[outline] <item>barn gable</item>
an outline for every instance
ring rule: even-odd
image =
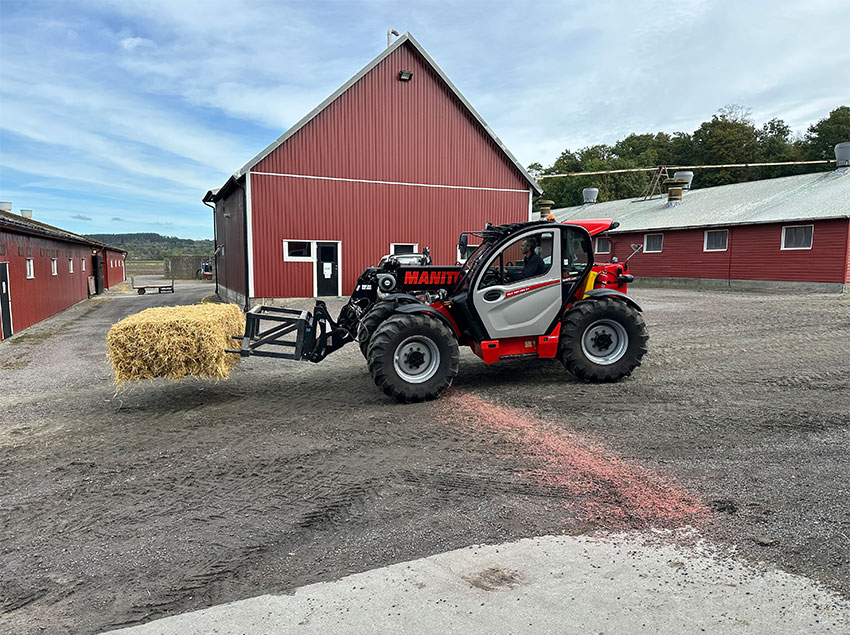
[[[282,174],[314,175],[329,178],[382,180],[394,182],[434,184],[452,186],[512,188],[542,192],[536,183],[412,36],[405,34],[303,119],[233,175],[237,179],[248,172]],[[398,81],[400,70],[413,71],[411,81]]]

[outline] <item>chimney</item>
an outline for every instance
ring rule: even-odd
[[[0,202],[0,211],[2,211],[10,213],[12,212],[12,202]]]
[[[539,216],[540,220],[547,220],[551,213],[551,208],[554,204],[554,201],[550,200],[538,200],[539,210]]]
[[[694,177],[693,171],[687,170],[674,172],[673,179],[680,179],[684,181],[683,186],[683,191],[687,191],[691,189],[692,182]]]
[[[850,167],[850,142],[844,142],[834,145],[834,151],[838,168]]]
[[[598,188],[593,187],[583,188],[582,192],[584,204],[596,204],[598,195],[599,191]]]
[[[32,219],[32,210],[30,209],[21,209],[20,212],[21,216],[28,219]]]

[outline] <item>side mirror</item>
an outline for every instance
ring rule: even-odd
[[[461,233],[458,242],[458,246],[462,253],[468,245],[468,237],[466,233]]]

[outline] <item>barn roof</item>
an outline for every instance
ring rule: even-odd
[[[283,134],[233,174],[226,184],[217,191],[209,190],[203,201],[211,201],[221,197],[230,191],[237,181],[278,147],[284,143],[381,62],[405,43],[409,43],[441,79],[469,113],[480,125],[506,157],[515,167],[536,193],[541,194],[542,189],[463,95],[410,33],[404,33],[369,63],[303,118],[292,126]]]
[[[610,217],[621,224],[613,233],[652,230],[820,220],[838,218],[850,218],[850,173],[845,170],[830,171],[698,189],[686,192],[680,205],[669,206],[665,197],[644,201],[627,199],[552,210],[558,221]]]
[[[0,210],[0,230],[5,230],[36,235],[51,238],[94,246],[101,248],[107,248],[113,251],[127,253],[126,250],[80,235],[41,222],[8,212]]]

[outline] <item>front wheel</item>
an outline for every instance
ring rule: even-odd
[[[438,319],[423,315],[407,314],[395,314],[381,323],[372,336],[368,350],[368,363],[370,372],[376,384],[386,394],[403,403],[419,402],[436,398],[451,384],[458,371],[459,355],[457,341],[450,329]]]
[[[566,368],[580,379],[593,382],[612,382],[627,376],[638,366],[647,350],[648,335],[644,319],[638,311],[621,300],[609,297],[579,302],[567,312],[562,321],[559,357]]]

